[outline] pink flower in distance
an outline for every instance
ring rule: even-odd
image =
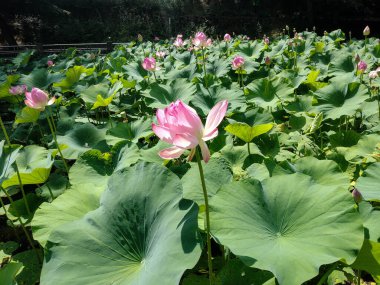
[[[183,46],[184,44],[184,40],[183,42],[182,35],[180,34],[178,35],[177,36],[177,37],[173,44],[175,46],[178,48]]]
[[[265,64],[269,66],[271,64],[271,60],[269,56],[266,56],[265,60]]]
[[[186,149],[194,149],[198,144],[201,149],[203,160],[207,163],[210,158],[210,152],[205,142],[214,138],[218,135],[218,130],[217,128],[223,119],[226,113],[228,105],[227,99],[216,104],[211,110],[207,117],[205,127],[202,123],[201,120],[195,110],[180,100],[177,100],[164,109],[158,109],[156,114],[158,125],[152,123],[152,128],[155,134],[162,140],[173,145],[173,146],[159,152],[160,157],[166,159],[172,159],[180,157]]]
[[[232,39],[230,34],[226,33],[224,36],[224,41],[228,42],[232,40],[230,39]]]
[[[232,64],[232,68],[235,70],[241,68],[242,68],[242,65],[243,67],[245,61],[243,57],[241,56],[237,56],[233,59]]]
[[[148,57],[146,58],[145,58],[142,64],[142,66],[145,70],[150,71],[156,71],[157,69],[156,64],[156,60],[152,57]]]
[[[156,54],[157,57],[160,58],[164,58],[166,54],[164,51],[157,51]]]
[[[363,33],[364,34],[362,35],[367,36],[370,34],[370,29],[368,25],[364,28]]]
[[[38,110],[43,111],[47,105],[51,105],[55,102],[56,98],[52,97],[49,101],[49,96],[45,92],[38,88],[33,87],[35,88],[32,88],[31,92],[27,92],[25,93],[26,97],[25,104],[30,107]]]
[[[263,40],[266,45],[269,45],[270,41],[268,37],[264,37],[264,39]]]
[[[192,41],[193,45],[197,48],[202,48],[210,46],[212,44],[212,40],[208,38],[207,37],[203,32],[197,32],[195,36]]]
[[[54,62],[52,60],[48,60],[47,63],[48,67],[50,67],[54,65]]]
[[[27,92],[27,86],[25,85],[16,85],[18,86],[13,86],[9,89],[9,93],[13,95],[21,95]]]
[[[375,70],[370,72],[369,73],[368,75],[370,79],[374,79],[378,77],[378,72]]]
[[[357,65],[358,70],[364,72],[366,70],[367,66],[367,64],[363,61],[361,59]]]

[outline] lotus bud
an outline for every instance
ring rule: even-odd
[[[328,36],[328,32],[326,31],[324,31],[324,36]]]
[[[268,67],[271,63],[271,60],[269,56],[266,56],[265,61],[265,63]]]
[[[142,42],[143,40],[143,36],[140,34],[138,34],[137,38],[139,42]]]
[[[16,85],[18,86],[13,86],[9,89],[9,93],[13,95],[21,95],[27,92],[27,86],[25,85]]]
[[[289,30],[289,26],[287,24],[285,28],[288,32]]]
[[[313,26],[313,31],[316,32],[316,28],[317,27]]]
[[[369,75],[368,75],[370,79],[374,79],[378,77],[378,74],[376,70],[369,72]]]
[[[368,25],[364,28],[363,33],[363,35],[366,36],[370,35],[370,29]]]
[[[145,70],[150,71],[156,71],[157,69],[156,64],[156,60],[152,57],[148,57],[146,58],[145,58],[142,64],[142,66]]]
[[[244,64],[245,61],[243,57],[241,56],[237,56],[233,59],[232,64],[232,66],[234,70],[241,68]]]
[[[359,54],[356,54],[355,58],[355,62],[358,63],[359,63],[361,59],[360,58]]]
[[[224,41],[228,42],[232,40],[230,39],[232,39],[230,34],[226,33],[224,36]]]
[[[367,64],[363,61],[361,59],[357,65],[358,70],[364,72],[367,68]]]
[[[354,200],[356,203],[360,203],[363,199],[362,195],[358,189],[356,188],[354,188],[352,192],[352,197],[353,195]]]
[[[52,60],[48,60],[47,62],[47,66],[50,67],[54,65],[54,62]]]
[[[268,37],[264,37],[264,40],[263,40],[266,45],[269,45],[270,41]]]

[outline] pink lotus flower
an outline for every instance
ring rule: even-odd
[[[363,61],[361,59],[357,65],[358,70],[364,72],[366,70],[367,66],[367,64]]]
[[[205,142],[214,138],[218,135],[218,126],[224,117],[227,110],[228,104],[227,99],[216,104],[211,110],[207,117],[205,127],[202,123],[201,120],[195,110],[180,100],[178,100],[164,109],[158,109],[156,114],[158,125],[152,124],[153,132],[162,140],[174,146],[163,150],[159,152],[160,157],[166,159],[172,159],[180,157],[186,149],[191,149],[193,154],[197,145],[199,145],[201,149],[203,160],[207,163],[210,158],[210,152]]]
[[[164,58],[166,54],[164,51],[157,51],[156,54],[157,57],[160,58]]]
[[[25,93],[26,91],[27,93],[27,86],[25,85],[16,85],[18,86],[13,86],[9,89],[9,93],[13,95],[21,95]]]
[[[378,77],[378,72],[375,70],[370,72],[369,73],[368,75],[370,79],[374,79]]]
[[[270,41],[268,37],[264,37],[264,39],[263,40],[266,45],[269,45]]]
[[[212,42],[212,40],[206,36],[203,32],[197,32],[193,40],[192,41],[193,45],[197,48],[202,48],[206,47],[211,46]]]
[[[145,58],[142,64],[142,66],[145,70],[150,71],[154,71],[158,70],[157,66],[156,65],[156,60],[152,57],[147,57],[149,58]]]
[[[54,65],[54,62],[52,60],[48,60],[47,62],[47,66],[50,67]]]
[[[226,33],[224,36],[224,41],[228,42],[232,40],[230,39],[232,39],[230,34]]]
[[[183,46],[184,44],[184,42],[182,38],[182,34],[178,34],[180,35],[177,35],[177,37],[173,44],[175,46],[178,48]]]
[[[52,97],[49,101],[49,96],[45,92],[38,88],[33,87],[35,88],[32,88],[31,92],[27,92],[25,93],[26,97],[25,104],[30,107],[38,110],[43,111],[47,105],[51,105],[55,102],[56,98]]]
[[[233,59],[232,64],[232,68],[235,70],[241,68],[242,68],[242,65],[243,67],[245,61],[243,57],[241,56],[237,56]]]
[[[370,29],[368,25],[364,28],[363,33],[364,34],[362,35],[367,36],[370,34]]]

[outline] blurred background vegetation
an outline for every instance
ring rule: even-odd
[[[113,42],[122,42],[135,39],[138,33],[142,34],[145,39],[151,40],[155,37],[166,38],[174,36],[178,33],[182,33],[187,36],[194,31],[201,29],[214,37],[221,36],[226,33],[246,34],[252,38],[279,33],[287,25],[300,31],[316,27],[317,32],[321,34],[325,30],[329,31],[340,28],[347,34],[352,30],[352,35],[361,38],[363,28],[368,24],[372,29],[372,35],[380,32],[374,28],[380,27],[380,0],[290,0],[286,1],[266,0],[4,0],[0,6],[0,43],[9,45],[20,44],[53,43],[104,42],[110,37]]]

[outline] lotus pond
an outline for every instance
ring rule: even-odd
[[[20,53],[16,58],[1,60],[0,77],[1,124],[0,143],[0,284],[85,285],[148,285],[152,284],[173,285],[221,284],[228,285],[368,284],[380,281],[380,77],[380,43],[378,38],[348,39],[340,29],[320,36],[313,32],[252,40],[240,35],[212,41],[200,32],[187,41],[180,35],[173,41],[138,41],[118,46],[108,54],[69,49],[60,54],[43,56],[32,50]]]

